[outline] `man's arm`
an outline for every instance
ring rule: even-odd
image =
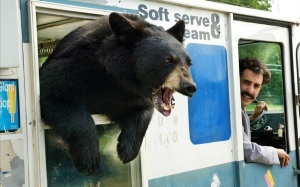
[[[277,151],[274,147],[266,146],[261,146],[253,142],[251,142],[245,132],[243,132],[243,138],[244,154],[244,158],[246,162],[255,162],[270,165],[276,164],[279,165],[280,163]]]
[[[255,109],[252,115],[250,117],[249,115],[249,120],[252,121],[256,119],[259,116],[262,111],[263,110],[268,111],[268,105],[263,101],[258,101]],[[282,149],[280,149],[274,148],[277,154],[278,158],[282,159],[281,167],[282,166],[283,167],[288,165],[290,160],[290,158],[288,154]],[[246,151],[245,148],[245,146],[250,147],[250,145],[251,144],[252,149],[254,150],[258,150],[259,146],[261,150],[264,148],[264,150],[275,151],[273,150],[269,149],[274,147],[265,148],[269,146],[261,146],[255,143],[251,142],[251,141],[246,133],[244,131],[244,136],[246,136],[246,142],[248,141],[250,142],[246,143],[247,145],[245,145],[245,138],[244,139],[244,151]],[[251,160],[251,158],[247,158],[247,159]],[[248,152],[252,152],[250,151],[248,150]],[[255,153],[252,153],[253,154],[255,155]],[[250,154],[252,154],[251,153],[247,153]],[[258,152],[259,153],[260,151],[258,151]],[[246,160],[246,156],[245,159]],[[248,161],[250,162],[252,161]],[[253,160],[252,162],[254,162]]]

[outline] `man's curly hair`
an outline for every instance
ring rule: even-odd
[[[248,69],[255,73],[256,74],[262,74],[263,76],[263,81],[262,85],[269,83],[271,78],[271,74],[269,70],[267,68],[265,64],[261,61],[257,59],[253,58],[244,58],[239,60],[239,69],[240,77],[244,71],[244,70]]]

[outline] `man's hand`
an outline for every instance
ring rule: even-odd
[[[279,158],[283,160],[282,161],[281,166],[284,167],[288,165],[290,160],[290,158],[288,154],[282,149],[277,149],[277,153]]]
[[[268,107],[265,101],[258,101],[258,102],[254,111],[252,115],[250,116],[249,117],[250,121],[252,121],[256,119],[261,113],[263,109],[266,111],[268,111]]]

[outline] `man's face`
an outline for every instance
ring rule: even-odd
[[[263,75],[261,74],[256,74],[250,70],[249,69],[245,69],[240,78],[241,99],[241,105],[242,109],[252,103],[259,93],[261,89],[263,80]]]

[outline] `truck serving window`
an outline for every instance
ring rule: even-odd
[[[256,121],[251,123],[250,127],[251,131],[251,141],[257,143],[261,145],[272,146],[276,148],[280,148],[287,151],[286,131],[285,110],[284,106],[283,69],[283,65],[281,52],[281,48],[280,44],[276,43],[269,43],[263,42],[253,41],[239,40],[239,59],[249,57],[256,58],[264,62],[271,73],[271,82],[263,86],[257,98],[258,101],[265,101],[268,106],[268,111],[265,111],[261,118]],[[246,111],[250,116],[255,109],[256,103],[253,103],[246,107]]]
[[[48,187],[67,186],[77,187],[90,186],[105,186],[124,187],[141,186],[141,176],[140,155],[133,161],[127,164],[123,164],[118,157],[116,149],[117,147],[117,140],[120,130],[117,124],[111,124],[110,121],[106,121],[98,115],[92,115],[96,124],[99,137],[99,149],[101,154],[99,170],[92,176],[86,176],[78,172],[73,165],[72,159],[69,156],[66,147],[60,139],[56,135],[52,129],[45,127],[45,138],[46,166]],[[38,13],[37,16],[38,53],[39,59],[39,66],[41,67],[48,57],[53,51],[61,39],[67,34],[78,27],[90,22],[91,20]]]

